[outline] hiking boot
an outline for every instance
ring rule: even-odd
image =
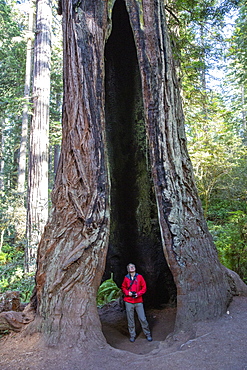
[[[134,342],[135,341],[135,337],[130,337],[129,341],[130,339],[130,342]]]
[[[148,335],[146,336],[147,340],[151,342],[153,340],[151,335]]]

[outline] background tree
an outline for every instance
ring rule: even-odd
[[[241,139],[234,131],[231,120],[233,116],[215,94],[212,93],[208,95],[207,105],[205,105],[207,112],[207,117],[205,117],[201,110],[196,107],[191,107],[190,113],[186,116],[187,126],[187,133],[189,152],[193,165],[198,189],[200,197],[203,203],[205,217],[207,218],[208,210],[210,205],[211,197],[221,194],[223,199],[226,195],[224,190],[229,191],[229,186],[236,178],[236,167],[240,169],[243,159],[246,158],[246,148],[243,144]],[[232,184],[231,188],[236,188]]]
[[[37,251],[37,245],[48,217],[48,141],[49,119],[50,80],[51,50],[51,33],[52,11],[50,0],[37,0],[36,19],[36,33],[34,57],[33,101],[33,116],[30,131],[29,166],[28,185],[27,220],[27,234],[28,246],[25,253],[26,259],[25,266],[27,270],[34,269]]]
[[[17,11],[4,2],[0,2],[0,16],[1,20],[0,27],[0,110],[2,158],[2,183],[5,191],[10,193],[16,187],[17,175],[16,177],[18,151],[17,150],[19,138],[18,135],[20,131],[20,116],[22,107],[23,93],[23,83],[25,70],[24,57],[24,51],[25,45],[21,37],[21,29],[19,25],[15,20],[18,16]]]
[[[25,79],[24,96],[25,102],[23,107],[22,122],[22,127],[21,140],[19,154],[18,177],[18,182],[17,189],[19,193],[24,193],[25,189],[26,171],[27,150],[28,134],[28,120],[30,108],[30,98],[31,82],[32,62],[32,58],[33,54],[32,51],[34,35],[33,31],[34,13],[34,9],[32,1],[30,1],[29,8],[29,12],[28,29],[26,32],[27,43],[26,50],[26,68]]]
[[[20,240],[22,234],[21,230],[23,218],[23,213],[18,209],[19,205],[18,199],[15,194],[17,182],[17,172],[18,150],[20,130],[22,104],[23,98],[23,84],[25,72],[25,44],[23,41],[21,32],[23,25],[23,20],[15,8],[3,1],[0,4],[0,95],[1,149],[1,182],[0,203],[1,237],[1,248],[3,243],[16,242]]]
[[[1,96],[0,113],[2,121],[1,131],[3,140],[1,161],[2,165],[1,170],[2,190],[0,199],[1,233],[3,246],[0,258],[0,291],[4,291],[19,288],[24,302],[28,300],[33,288],[33,273],[27,273],[24,269],[24,250],[26,246],[25,230],[26,226],[26,209],[20,199],[20,195],[17,191],[18,187],[18,172],[20,147],[23,105],[27,102],[22,98],[25,84],[26,46],[27,37],[31,37],[28,27],[28,16],[31,9],[28,3],[14,3],[6,1],[0,3],[1,8],[0,45],[1,62],[0,67],[0,82]],[[52,127],[51,131],[50,146],[58,145],[61,129],[61,122],[62,76],[61,67],[62,66],[60,20],[52,14],[55,20],[53,26],[53,43],[52,78],[50,120]],[[53,187],[54,173],[53,167],[49,179],[50,177],[50,187]],[[53,161],[53,150],[50,149],[50,155],[49,162]],[[26,183],[23,195],[26,200]],[[23,169],[23,179],[27,177]],[[31,110],[31,103],[29,103],[29,113]],[[25,137],[26,141],[30,137]]]
[[[237,266],[233,263],[235,250],[243,251],[237,255],[241,257],[238,262],[242,266],[241,275],[244,279],[245,267],[245,254],[243,244],[246,245],[242,234],[236,226],[236,220],[232,215],[239,212],[246,214],[246,153],[244,145],[244,138],[245,96],[243,87],[245,66],[244,61],[244,35],[244,4],[240,2],[219,3],[210,1],[204,2],[178,2],[169,3],[169,24],[173,46],[173,52],[175,56],[181,81],[184,107],[186,130],[189,151],[194,168],[197,185],[204,209],[204,213],[218,249],[220,259],[223,264],[233,269]],[[225,240],[226,249],[223,249],[224,241],[227,232],[235,247],[229,249],[225,254],[229,241]],[[235,31],[229,43],[229,39],[238,11],[238,6],[240,10]],[[230,70],[229,77],[224,83],[224,73]],[[234,228],[237,235],[232,239],[229,235]],[[203,43],[201,43],[201,36],[203,32]],[[225,230],[221,234],[220,230]],[[204,76],[203,80],[200,76]]]
[[[246,34],[246,14],[247,10],[245,2],[240,1],[239,6],[239,11],[238,16],[235,23],[235,28],[232,36],[229,41],[228,58],[230,59],[229,66],[228,78],[226,79],[226,83],[228,86],[228,100],[230,103],[231,110],[235,113],[234,116],[234,120],[235,126],[243,140],[246,146],[246,73],[247,69],[246,46],[247,41]]]

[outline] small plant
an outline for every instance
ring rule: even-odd
[[[8,255],[6,253],[2,252],[0,252],[0,264],[2,264],[2,265],[7,263],[7,257]]]
[[[100,286],[98,290],[97,299],[97,306],[100,307],[110,302],[115,300],[120,297],[121,293],[121,289],[117,286],[113,279],[113,273],[111,273],[111,278],[107,280],[104,281]]]
[[[29,274],[24,272],[23,262],[24,254],[24,250],[19,247],[11,246],[7,244],[3,245],[3,250],[0,254],[0,291],[4,292],[8,290],[16,290],[20,292],[21,302],[28,302],[33,291],[34,285],[34,273]]]

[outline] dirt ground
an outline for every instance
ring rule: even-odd
[[[175,337],[172,334],[176,312],[175,308],[167,307],[161,310],[153,310],[147,311],[147,316],[153,336],[153,342],[147,342],[139,327],[137,338],[134,343],[130,343],[127,330],[127,323],[124,311],[114,304],[100,310],[102,328],[108,344],[101,347],[83,349],[75,348],[71,345],[67,348],[47,348],[41,345],[39,335],[23,338],[18,334],[13,334],[0,340],[0,370],[27,370],[95,370],[100,369],[105,370],[146,369],[187,370],[247,370],[247,297],[235,297],[226,314],[218,320],[198,323],[188,332]]]

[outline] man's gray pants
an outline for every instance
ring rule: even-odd
[[[150,335],[150,331],[148,323],[145,314],[144,310],[143,303],[131,303],[125,302],[127,318],[128,322],[128,328],[130,335],[130,337],[135,338],[136,336],[135,326],[134,311],[136,310],[142,329],[145,335]]]

